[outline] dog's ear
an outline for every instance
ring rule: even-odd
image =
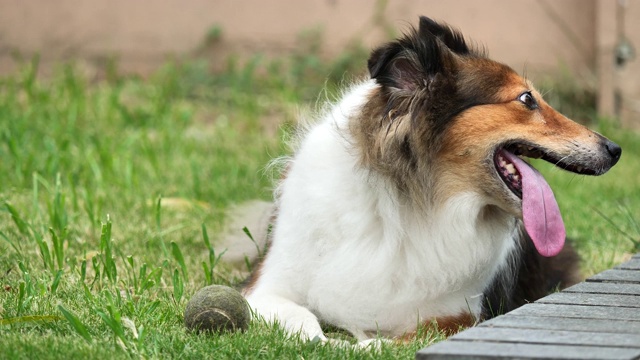
[[[371,78],[375,79],[379,84],[385,87],[392,88],[409,92],[414,92],[426,82],[427,74],[417,60],[415,53],[411,51],[398,46],[398,44],[390,44],[377,49],[373,52],[368,62]]]
[[[384,45],[373,52],[368,62],[368,66],[371,77],[384,87],[399,90],[403,92],[411,93],[423,88],[434,88],[434,80],[451,77],[456,67],[455,54],[464,55],[470,52],[461,34],[426,17],[421,17],[418,30],[413,29],[404,37],[396,41]]]
[[[419,25],[419,34],[424,34],[429,33],[437,38],[451,51],[459,55],[465,55],[470,53],[470,49],[466,43],[464,38],[460,32],[446,25],[440,24],[429,18],[421,15]]]

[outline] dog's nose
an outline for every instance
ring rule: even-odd
[[[615,165],[618,161],[620,158],[622,150],[620,146],[617,144],[607,139],[605,142],[605,146],[608,152],[612,158],[612,162],[611,166]]]

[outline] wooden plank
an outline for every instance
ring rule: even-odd
[[[606,270],[601,273],[595,275],[587,279],[586,281],[598,282],[602,282],[604,281],[608,282],[629,283],[640,283],[640,271],[628,270]]]
[[[509,315],[517,316],[521,316],[525,315],[530,316],[553,317],[574,318],[597,319],[626,320],[631,321],[640,321],[640,312],[636,308],[614,307],[605,307],[591,306],[575,305],[553,304],[534,303],[525,305],[510,312]]]
[[[614,269],[633,270],[640,270],[640,258],[632,258],[631,260],[621,264],[614,267]]]
[[[576,292],[597,294],[600,293],[604,294],[621,295],[640,295],[640,284],[622,284],[599,282],[583,282],[563,290],[563,292],[567,292],[571,293]]]
[[[601,333],[591,332],[562,331],[541,329],[520,329],[502,328],[472,327],[450,338],[450,340],[485,341],[520,343],[545,344],[595,346],[636,348],[640,349],[640,334],[617,334],[610,336],[605,336]]]
[[[416,353],[416,360],[433,360],[465,359],[487,359],[504,358],[529,359],[634,359],[640,356],[640,349],[611,347],[585,346],[532,344],[465,341],[444,341],[421,350]]]
[[[621,333],[636,334],[640,334],[640,322],[634,321],[603,319],[567,318],[556,318],[533,316],[514,316],[507,314],[484,322],[478,325],[478,327],[498,328],[546,329],[544,330],[561,330],[581,332],[597,332],[605,334],[616,334]]]
[[[640,359],[640,252],[626,262],[589,278],[586,282],[575,285],[562,292],[552,294],[533,303],[524,306],[455,335],[447,340],[416,352],[416,359],[491,359],[495,358],[528,359]]]
[[[585,305],[610,307],[612,306],[636,308],[640,308],[640,297],[633,295],[622,295],[600,294],[579,293],[557,292],[549,295],[536,301],[536,303],[555,304],[562,304]]]

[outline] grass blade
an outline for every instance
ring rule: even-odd
[[[21,259],[23,257],[22,253],[15,243],[8,238],[1,230],[0,233],[0,237],[4,239],[16,252]]]
[[[33,235],[36,242],[40,251],[40,254],[44,264],[45,268],[51,271],[54,269],[54,264],[50,249],[48,243],[44,239],[40,233],[34,231]]]
[[[181,299],[184,293],[184,284],[179,274],[178,269],[175,269],[173,275],[172,280],[173,278],[174,297],[176,301],[176,302],[180,302]]]
[[[66,309],[61,305],[57,305],[59,310],[67,320],[75,331],[88,342],[90,343],[92,342],[92,338],[90,334],[87,329],[77,316],[70,311]]]
[[[102,225],[101,235],[100,242],[100,250],[102,254],[102,258],[103,262],[104,272],[109,280],[114,284],[117,282],[117,270],[113,253],[112,249],[111,234],[112,224],[109,218],[107,218],[107,222]]]
[[[179,247],[175,242],[171,242],[172,252],[173,257],[175,258],[178,263],[180,267],[185,280],[186,281],[188,281],[187,272],[187,268],[184,259],[183,255]]]
[[[202,267],[204,272],[205,278],[205,285],[211,285],[213,284],[212,279],[212,274],[211,270],[205,261],[202,262]]]
[[[64,264],[64,249],[63,244],[64,240],[57,235],[53,228],[48,228],[51,235],[53,252],[53,256],[55,259],[59,270],[63,268]]]
[[[18,212],[9,202],[5,202],[4,205],[11,215],[12,219],[20,232],[21,233],[26,236],[29,236],[29,228],[28,224],[24,221]]]
[[[50,211],[51,222],[54,229],[58,230],[58,233],[63,234],[64,230],[67,226],[68,217],[65,206],[65,197],[61,189],[62,187],[61,177],[60,173],[56,173],[56,180],[54,190],[54,196],[53,203],[49,206],[51,206]]]
[[[258,243],[256,242],[249,229],[245,226],[242,230],[249,238],[253,243],[257,251],[258,257],[258,258],[262,258],[263,254],[263,252]]]
[[[206,248],[211,248],[211,246],[209,238],[206,227],[204,223],[202,223],[201,226],[203,239],[205,244],[208,247]]]
[[[162,202],[162,195],[159,195],[156,202],[155,211],[155,217],[157,237],[162,249],[164,254],[168,257],[168,252],[163,238],[163,234],[161,224]]]
[[[597,213],[603,218],[613,227],[621,234],[629,240],[635,245],[633,246],[637,246],[639,240],[636,239],[631,235],[626,232],[617,224],[609,217],[597,209],[595,207],[594,210]]]
[[[52,295],[55,294],[60,282],[63,272],[62,270],[58,270],[51,285],[51,293]]]
[[[159,195],[156,202],[155,212],[155,216],[156,228],[159,233],[161,229],[161,217],[162,201],[162,197],[163,196]]]

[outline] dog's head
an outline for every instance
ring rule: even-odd
[[[519,157],[541,158],[561,168],[578,174],[599,175],[609,170],[620,158],[621,148],[615,143],[560,114],[548,105],[530,83],[507,66],[491,60],[483,52],[469,47],[459,32],[421,16],[419,27],[400,39],[382,46],[373,52],[368,64],[371,77],[378,85],[364,109],[362,118],[353,130],[363,154],[363,163],[370,168],[388,176],[412,197],[424,197],[435,203],[445,201],[458,193],[473,192],[481,196],[488,206],[496,207],[523,219],[526,229],[541,254],[551,256],[560,251],[565,237],[564,226],[551,190],[540,174]]]

